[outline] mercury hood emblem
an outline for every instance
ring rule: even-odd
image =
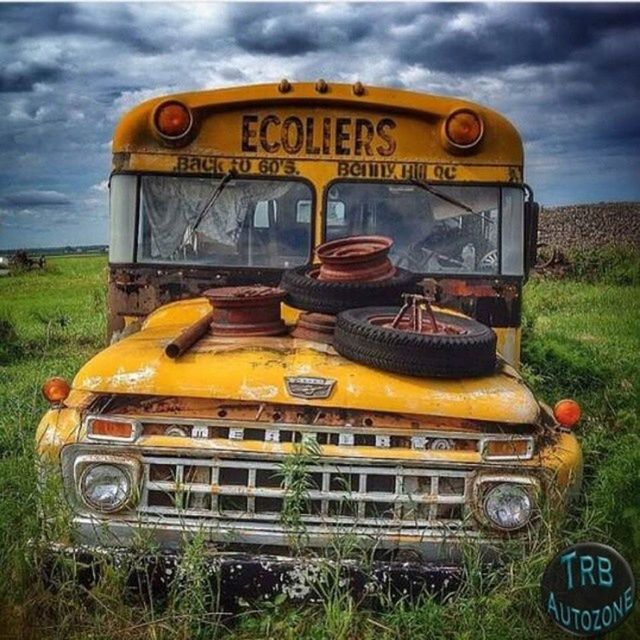
[[[330,379],[318,377],[285,377],[286,388],[289,395],[293,397],[304,398],[317,398],[321,399],[328,398],[332,392],[336,382],[334,379]]]

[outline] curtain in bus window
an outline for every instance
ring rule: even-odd
[[[216,188],[218,181],[209,179],[148,176],[143,178],[141,192],[141,210],[151,229],[150,258],[171,258],[187,239],[193,247],[198,242],[192,233],[195,222]],[[202,220],[198,228],[198,234],[210,241],[228,247],[234,254],[239,235],[247,215],[259,201],[278,199],[296,185],[279,181],[239,180],[228,184],[217,199],[213,207]]]

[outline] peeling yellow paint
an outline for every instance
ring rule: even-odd
[[[278,395],[278,388],[275,386],[265,385],[251,386],[245,382],[240,386],[239,393],[240,399],[265,401],[275,399]]]
[[[57,460],[60,450],[63,446],[77,441],[80,437],[81,425],[81,411],[76,408],[52,408],[44,414],[36,430],[36,448],[41,458],[53,461]]]
[[[110,376],[109,380],[110,384],[116,387],[120,386],[129,389],[133,389],[145,381],[153,377],[156,371],[154,367],[150,366],[146,366],[138,370],[130,371],[125,371],[121,366],[114,374]]]
[[[168,359],[163,352],[164,345],[187,326],[208,312],[210,305],[204,298],[169,304],[151,315],[142,330],[109,347],[97,355],[80,370],[73,383],[75,389],[107,393],[125,393],[265,401],[393,412],[404,412],[522,424],[536,423],[539,411],[539,404],[512,367],[505,366],[495,374],[484,378],[459,380],[425,379],[393,374],[366,367],[342,358],[328,345],[286,337],[236,338],[206,338],[193,350],[177,360]],[[293,398],[288,394],[284,378],[290,375],[307,375],[334,379],[336,383],[332,394],[325,400]]]

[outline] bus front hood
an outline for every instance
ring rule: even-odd
[[[95,393],[190,397],[320,406],[483,420],[507,423],[532,424],[537,421],[540,408],[533,395],[511,367],[502,363],[494,375],[475,379],[427,379],[393,374],[359,365],[340,356],[328,345],[285,337],[251,338],[216,338],[208,335],[177,360],[171,360],[164,353],[164,348],[180,328],[175,326],[160,325],[147,327],[100,352],[79,371],[73,383],[73,388]],[[331,391],[327,398],[306,398],[296,391],[291,378],[324,378]]]

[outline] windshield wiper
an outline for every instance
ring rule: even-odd
[[[484,220],[492,223],[496,222],[494,220],[480,212],[477,212],[469,206],[458,200],[440,191],[426,181],[414,178],[410,178],[409,182],[418,186],[435,196],[466,211],[471,214],[478,216]]]
[[[182,249],[191,242],[198,228],[215,203],[229,181],[236,176],[234,170],[229,170],[222,178],[216,187],[211,196],[198,215],[192,228],[188,235],[184,238],[179,247],[178,250]]]

